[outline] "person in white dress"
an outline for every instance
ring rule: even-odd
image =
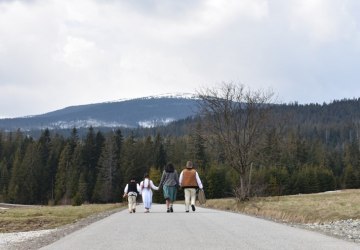
[[[140,184],[141,191],[143,203],[144,204],[145,212],[146,213],[150,212],[151,207],[152,203],[152,198],[153,194],[152,190],[157,190],[160,188],[156,186],[155,186],[152,180],[151,181],[148,174],[144,174],[144,179]]]

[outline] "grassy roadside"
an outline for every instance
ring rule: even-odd
[[[349,219],[360,219],[360,189],[355,190],[347,190],[332,192],[328,192],[316,194],[307,194],[299,195],[256,198],[250,200],[250,201],[239,203],[234,199],[229,199],[207,200],[206,207],[238,212],[267,218],[277,220],[293,223],[315,223],[326,222]]]
[[[119,203],[120,204],[100,204],[76,206],[35,206],[19,207],[8,209],[0,210],[0,233],[32,231],[33,230],[51,229],[68,224],[70,224],[87,217],[104,212],[113,210],[117,210],[125,206]]]
[[[251,199],[250,201],[239,203],[234,199],[215,199],[207,201],[206,207],[243,213],[256,216],[293,223],[304,223],[325,222],[349,219],[360,219],[360,189],[356,190],[347,190],[314,194],[272,197],[258,198]],[[75,222],[83,218],[109,211],[113,211],[125,208],[125,204],[103,204],[75,206],[39,206],[23,207],[0,210],[0,233],[15,232],[20,232],[45,229],[51,229]]]

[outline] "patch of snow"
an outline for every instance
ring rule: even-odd
[[[46,230],[30,231],[26,232],[6,233],[0,233],[0,249],[6,249],[6,244],[7,245],[15,243],[23,242],[41,236],[49,234],[58,229],[48,229],[50,230]],[[2,248],[3,245],[5,248]]]
[[[127,101],[134,100],[154,99],[167,98],[175,98],[194,99],[198,99],[198,97],[196,94],[192,93],[165,93],[163,94],[162,94],[150,96],[135,98],[124,98],[112,101],[106,102],[104,103],[110,103]]]
[[[164,119],[156,119],[152,120],[140,121],[138,122],[139,126],[146,128],[150,128],[162,125],[166,125],[176,120],[173,118],[166,118]]]
[[[94,126],[92,127],[129,127],[128,125],[120,123],[114,122],[109,122],[92,119],[87,119],[89,120],[85,120],[65,121],[58,121],[54,123],[52,123],[46,126],[47,128],[52,129],[58,128],[63,129],[70,129],[74,127],[78,128]],[[42,129],[44,128],[39,128]]]

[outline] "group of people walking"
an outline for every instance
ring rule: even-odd
[[[168,163],[163,171],[159,186],[155,186],[152,180],[151,181],[148,174],[144,174],[144,179],[139,185],[133,177],[124,189],[124,197],[128,196],[129,213],[136,213],[136,199],[138,194],[141,194],[144,207],[146,213],[150,212],[152,202],[153,190],[159,190],[162,186],[164,198],[166,202],[166,208],[168,213],[173,212],[173,204],[176,199],[177,191],[179,187],[184,188],[185,206],[185,212],[189,212],[190,206],[191,206],[192,211],[195,211],[196,191],[197,188],[203,189],[202,183],[197,171],[195,170],[192,162],[188,161],[185,168],[182,171],[179,176],[173,164],[172,163]]]

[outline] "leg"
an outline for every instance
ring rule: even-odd
[[[136,211],[136,196],[132,196],[132,212],[135,213]]]
[[[170,212],[173,212],[173,201],[170,201],[170,209],[169,207]]]
[[[170,212],[173,212],[173,204],[176,199],[176,196],[177,190],[176,186],[172,186],[170,189],[170,197],[169,201],[170,205]]]
[[[184,190],[185,202],[185,211],[188,212],[189,210],[190,201],[190,197],[191,195],[190,190],[189,188],[185,188]]]
[[[142,193],[142,199],[145,210],[145,212],[148,211],[149,207],[149,200],[147,191],[144,190]]]
[[[195,211],[195,207],[196,195],[196,190],[197,189],[193,188],[190,190],[191,194],[191,206],[193,211]]]
[[[163,188],[163,193],[166,203],[167,212],[170,212],[169,207],[169,202],[170,198],[169,197],[169,193],[170,191],[168,186],[166,185],[164,185]]]
[[[166,202],[167,212],[170,212],[170,207],[169,209],[170,203],[169,197],[168,199],[167,197]]]
[[[132,213],[132,198],[131,200],[132,196],[128,196],[128,208],[130,213]]]

